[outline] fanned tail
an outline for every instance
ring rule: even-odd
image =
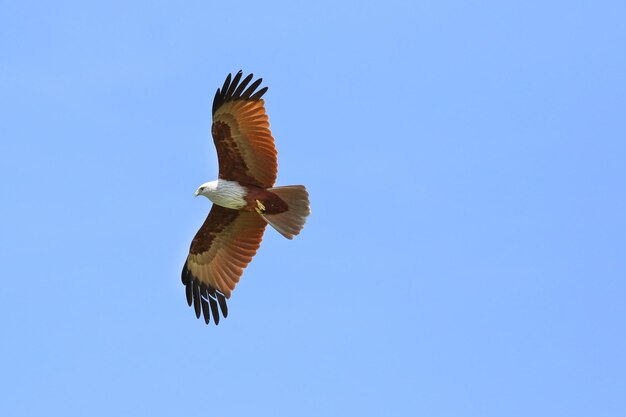
[[[269,188],[267,190],[279,196],[288,206],[288,210],[282,213],[276,214],[262,214],[261,216],[264,220],[285,237],[290,239],[299,234],[303,227],[310,212],[309,197],[305,187],[301,185],[288,186]]]

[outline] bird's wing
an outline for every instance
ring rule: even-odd
[[[258,250],[267,223],[256,213],[238,211],[222,207],[214,204],[207,218],[192,241],[189,254],[182,271],[182,280],[186,288],[187,303],[194,306],[196,315],[199,319],[201,310],[208,325],[211,313],[217,325],[220,318],[217,305],[219,303],[223,316],[227,316],[226,299],[229,298],[245,268]]]
[[[243,73],[239,71],[232,80],[229,73],[222,88],[217,90],[213,104],[213,115],[212,134],[217,151],[219,164],[219,178],[265,188],[273,187],[277,174],[277,153],[269,126],[269,121],[264,106],[264,102],[261,98],[268,88],[266,87],[256,91],[263,79],[258,79],[248,87],[253,75],[249,75],[240,82]]]

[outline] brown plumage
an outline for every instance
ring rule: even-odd
[[[182,272],[182,281],[186,288],[187,303],[192,306],[198,319],[202,314],[207,325],[212,315],[215,324],[219,323],[221,313],[224,318],[228,313],[226,301],[230,297],[244,270],[260,246],[265,228],[268,223],[290,240],[300,232],[310,212],[307,192],[304,186],[273,187],[277,174],[277,153],[262,98],[268,87],[256,91],[263,79],[259,79],[248,86],[253,77],[251,73],[241,82],[241,70],[232,79],[229,73],[222,88],[217,90],[213,104],[213,117],[212,134],[218,156],[219,168],[218,180],[203,184],[195,195],[204,195],[214,202],[210,213],[192,241],[189,253]]]

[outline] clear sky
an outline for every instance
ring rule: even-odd
[[[0,416],[521,416],[623,416],[626,409],[626,10],[623,1],[274,1],[104,1],[2,1],[0,11]],[[290,242],[268,228],[261,248],[229,302],[230,316],[217,327],[205,325],[186,304],[180,273],[192,237],[210,209],[210,201],[192,196],[199,184],[217,177],[217,161],[210,134],[211,99],[227,74],[242,69],[262,77],[270,88],[265,98],[279,153],[279,184],[306,184],[311,194],[312,214],[302,234]]]

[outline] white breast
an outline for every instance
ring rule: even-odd
[[[241,186],[238,182],[221,179],[207,183],[205,190],[203,193],[205,195],[214,203],[221,206],[233,209],[240,209],[246,205],[246,201],[244,199],[246,192],[245,188]]]

